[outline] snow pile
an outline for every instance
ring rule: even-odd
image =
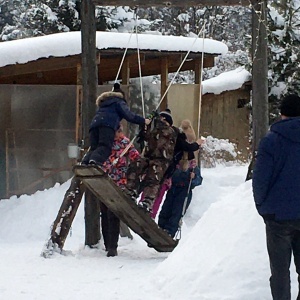
[[[252,199],[251,182],[240,184],[231,194],[226,195],[218,202],[213,204],[192,230],[184,244],[180,244],[176,250],[157,269],[154,276],[157,284],[168,299],[184,299],[187,292],[190,299],[263,299],[256,296],[268,293],[268,276],[267,272],[268,264],[267,252],[260,246],[265,243],[264,228],[263,223],[255,210]],[[265,261],[265,264],[257,264],[257,261]],[[264,281],[264,287],[260,283]],[[224,298],[219,297],[224,294]]]
[[[145,242],[138,236],[134,234],[134,239],[120,238],[118,251],[120,256],[107,258],[101,241],[99,249],[84,248],[84,223],[83,202],[80,206],[72,226],[72,236],[68,236],[65,246],[65,255],[56,254],[50,259],[44,259],[39,255],[48,236],[50,227],[57,214],[65,193],[69,186],[70,181],[30,196],[15,197],[0,201],[0,243],[1,271],[4,275],[0,282],[0,300],[56,299],[67,300],[97,299],[120,300],[161,300],[165,299],[180,300],[263,300],[271,299],[269,287],[269,266],[265,243],[264,224],[255,209],[252,196],[251,181],[245,182],[247,165],[217,165],[216,168],[202,168],[203,185],[194,189],[192,202],[184,219],[181,241],[172,253],[157,253],[154,249],[148,248]],[[292,266],[292,299],[296,299],[297,281],[294,268]]]

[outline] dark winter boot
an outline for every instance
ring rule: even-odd
[[[135,189],[131,189],[128,188],[124,189],[124,193],[128,195],[133,201],[136,201],[137,197],[138,199],[138,194],[136,190]]]
[[[147,213],[151,214],[152,210],[153,203],[153,199],[148,198],[144,198],[144,200],[140,202],[139,202],[138,206],[144,209]]]
[[[118,255],[117,249],[108,249],[107,256],[108,257],[113,257]]]

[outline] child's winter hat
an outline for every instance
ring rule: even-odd
[[[296,94],[292,94],[285,96],[282,101],[280,107],[280,111],[281,115],[283,115],[287,117],[296,117],[300,116],[300,97]]]
[[[120,84],[117,82],[115,82],[113,88],[113,92],[117,92],[122,93],[123,97],[125,97],[125,93],[124,92],[121,88]]]
[[[167,110],[160,112],[160,114],[159,115],[163,117],[170,125],[171,127],[173,124],[173,120],[171,115],[171,111],[169,109],[165,109]]]

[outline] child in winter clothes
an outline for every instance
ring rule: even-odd
[[[149,124],[150,120],[142,117],[131,112],[124,97],[124,93],[120,88],[119,84],[115,82],[113,91],[103,93],[97,98],[96,103],[98,109],[91,123],[89,131],[90,137],[90,149],[83,159],[81,164],[95,164],[100,165],[106,161],[111,153],[114,140],[115,132],[123,118],[129,122],[142,125]]]
[[[175,145],[174,147],[172,160],[169,163],[169,165],[163,176],[164,180],[160,186],[159,191],[154,201],[150,215],[154,220],[164,196],[165,192],[169,190],[171,186],[171,177],[173,173],[176,169],[176,167],[180,160],[186,162],[185,164],[186,170],[188,167],[188,160],[194,159],[194,155],[193,151],[197,151],[203,142],[204,141],[200,139],[196,140],[196,136],[194,131],[189,120],[183,120],[180,129],[173,126],[172,127],[176,134],[177,135]],[[144,197],[144,193],[143,193],[139,204],[143,205]],[[170,109],[165,112],[160,113],[163,115],[167,113],[170,114]],[[170,124],[174,123],[170,119]],[[182,159],[184,156],[185,160]]]
[[[153,119],[151,126],[148,127],[145,133],[145,139],[147,143],[145,150],[144,156],[129,165],[127,176],[127,185],[128,193],[132,198],[136,198],[143,190],[144,194],[144,200],[138,204],[148,212],[151,213],[154,201],[158,194],[165,172],[172,161],[177,134],[172,126],[173,122],[171,114],[167,111],[163,111]]]
[[[102,168],[107,171],[109,175],[120,188],[124,189],[126,184],[127,160],[133,161],[137,160],[140,156],[138,151],[132,145],[126,153],[121,157],[121,155],[130,142],[130,140],[124,135],[122,131],[122,126],[116,132],[114,142],[112,149],[112,152],[107,161],[103,164]],[[118,241],[120,230],[120,220],[106,207],[107,206],[100,201],[101,215],[101,221],[102,231],[104,242],[105,247],[107,251],[107,256],[109,257],[117,255],[117,251]]]
[[[166,230],[173,238],[178,230],[180,219],[185,213],[191,201],[192,197],[192,189],[202,183],[202,178],[200,172],[200,168],[196,166],[196,160],[191,160],[189,164],[189,168],[187,170],[183,170],[179,163],[176,169],[172,176],[172,184],[170,189],[167,193],[165,200],[159,215],[158,223],[159,227]],[[190,181],[191,179],[191,185],[189,190]]]

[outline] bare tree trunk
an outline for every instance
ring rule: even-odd
[[[253,7],[252,16],[252,57],[253,61],[252,72],[252,127],[253,131],[252,150],[252,160],[248,170],[248,172],[246,180],[251,179],[255,161],[255,157],[258,146],[261,139],[267,133],[269,121],[268,96],[268,80],[267,76],[268,70],[267,45],[267,38],[266,21],[267,17],[266,12],[266,0],[262,1],[252,0]]]

